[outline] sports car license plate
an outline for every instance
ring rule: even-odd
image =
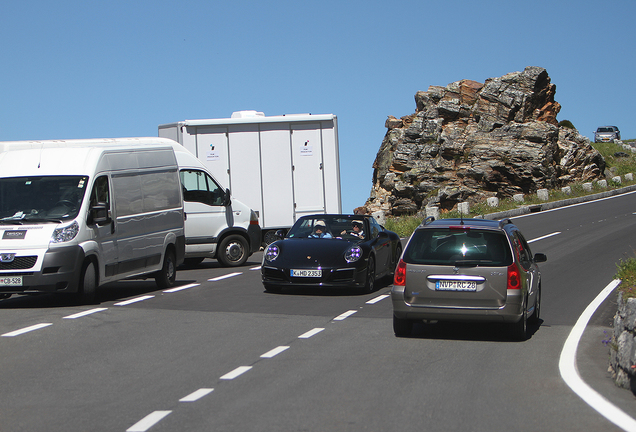
[[[474,281],[448,280],[437,280],[436,283],[436,290],[443,291],[477,291],[477,283]]]
[[[318,278],[322,276],[322,270],[291,270],[291,276],[294,277],[316,277]]]
[[[0,286],[22,286],[22,276],[12,276],[6,277],[0,276]]]

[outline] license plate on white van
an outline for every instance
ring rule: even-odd
[[[301,270],[297,270],[293,269],[295,270],[291,270],[291,276],[294,277],[314,277],[318,278],[322,277],[322,270],[307,270],[305,269]]]
[[[11,276],[7,277],[3,276],[0,276],[0,286],[22,286],[22,276]]]
[[[477,283],[474,281],[452,280],[437,280],[436,283],[436,290],[441,291],[477,291]]]

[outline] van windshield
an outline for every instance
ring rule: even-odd
[[[26,221],[35,222],[57,222],[74,219],[78,214],[84,195],[89,178],[85,176],[36,176],[34,177],[22,177],[0,178],[0,222],[4,224],[21,223]]]

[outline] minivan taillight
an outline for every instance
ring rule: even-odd
[[[521,288],[521,275],[517,265],[514,263],[507,267],[507,289],[517,290]]]
[[[395,271],[394,278],[394,285],[399,286],[405,286],[406,278],[406,263],[401,259],[398,264]]]

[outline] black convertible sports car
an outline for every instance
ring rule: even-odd
[[[321,214],[299,218],[284,238],[270,244],[264,251],[261,271],[263,284],[266,291],[277,292],[286,287],[320,286],[325,287],[351,287],[358,288],[365,292],[373,292],[375,280],[386,275],[392,275],[402,251],[399,235],[381,226],[373,217],[364,215]]]

